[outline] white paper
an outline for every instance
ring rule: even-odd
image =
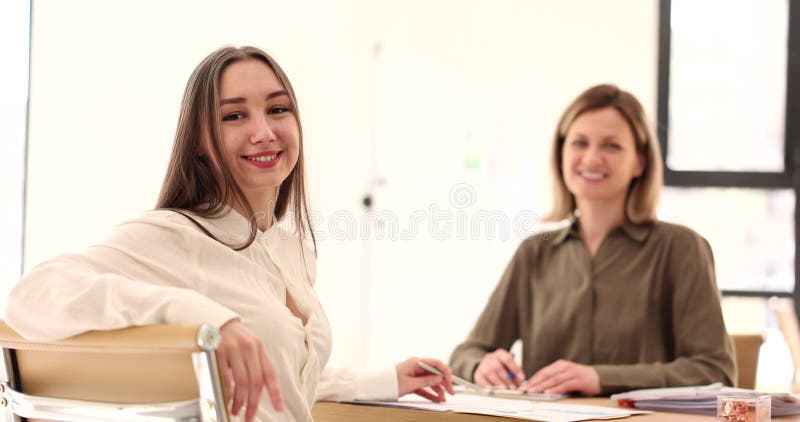
[[[649,413],[630,409],[619,409],[608,407],[567,404],[560,402],[544,402],[502,398],[458,393],[454,396],[448,396],[446,403],[433,403],[414,396],[405,396],[394,402],[348,402],[355,404],[365,404],[427,410],[488,415],[546,422],[574,422],[595,419],[613,419],[626,417],[634,414]]]

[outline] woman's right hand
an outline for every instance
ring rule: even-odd
[[[246,405],[245,420],[249,422],[253,421],[257,412],[261,393],[266,386],[272,405],[276,411],[283,411],[283,401],[278,378],[271,360],[262,341],[238,319],[233,319],[225,323],[220,329],[221,340],[216,352],[218,363],[222,376],[222,385],[225,392],[225,397],[233,400],[231,411],[234,416],[239,414],[243,406]]]
[[[525,380],[525,376],[522,370],[514,360],[513,355],[506,350],[501,348],[485,355],[476,369],[474,375],[474,379],[477,384],[486,387],[494,387],[494,386],[512,389],[519,387],[521,382]]]

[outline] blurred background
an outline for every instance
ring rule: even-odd
[[[800,187],[799,62],[790,62],[789,45],[798,55],[800,15],[790,0],[604,0],[492,0],[304,0],[295,2],[184,0],[4,0],[0,5],[0,233],[0,307],[21,273],[47,258],[101,241],[115,224],[153,207],[165,172],[183,89],[192,69],[208,53],[223,45],[255,45],[271,53],[287,72],[298,95],[305,137],[310,193],[319,251],[317,290],[334,330],[333,366],[387,365],[411,355],[428,355],[447,360],[453,347],[465,338],[521,239],[544,227],[540,219],[550,209],[549,147],[558,116],[571,100],[585,88],[598,83],[615,83],[640,98],[666,150],[667,179],[658,214],[662,219],[689,225],[711,241],[729,332],[763,334],[757,379],[759,389],[787,392],[792,383],[792,355],[768,299],[773,296],[798,301],[795,198]]]

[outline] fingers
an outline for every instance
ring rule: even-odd
[[[476,369],[474,374],[473,376],[474,382],[480,386],[485,387],[489,387],[490,385],[488,381],[483,374]]]
[[[582,387],[581,383],[577,378],[572,378],[560,384],[549,388],[544,390],[545,393],[550,394],[565,394],[576,391],[581,391]]]
[[[549,393],[549,390],[566,382],[573,378],[575,374],[570,371],[565,371],[550,375],[546,378],[542,378],[538,383],[529,383],[527,387],[527,391],[536,392],[536,393],[545,392]]]
[[[443,402],[446,400],[445,389],[441,384],[432,387],[437,394],[438,398],[437,402]]]
[[[246,369],[243,362],[239,359],[232,359],[228,364],[232,375],[233,383],[233,402],[231,408],[233,415],[238,415],[246,399],[247,394],[247,390],[246,386],[249,386],[249,382]]]
[[[499,360],[506,370],[506,376],[508,379],[509,371],[514,377],[508,380],[516,387],[519,386],[521,382],[526,378],[522,370],[516,362],[512,354],[503,349],[498,349],[493,353],[496,353]]]
[[[255,386],[255,382],[248,391],[247,406],[246,404],[245,419],[247,421],[253,421],[258,409],[260,395],[262,390]]]
[[[532,376],[528,381],[525,388],[529,392],[539,393],[562,394],[576,392],[592,395],[600,394],[601,390],[599,377],[596,371],[593,367],[564,360],[560,360],[542,369]]]
[[[479,385],[483,387],[491,387],[495,385],[495,383],[487,377],[489,373],[486,368],[479,364],[479,365],[475,372],[474,377],[474,381]]]
[[[508,388],[510,387],[508,383],[505,378],[505,374],[498,369],[488,369],[484,374],[489,383],[489,386],[499,386],[503,387]]]
[[[491,354],[487,354],[481,361],[475,371],[474,378],[475,382],[484,387],[491,387],[499,384],[497,375],[493,375],[496,368],[492,363],[494,356]]]
[[[452,395],[456,394],[455,393],[452,380],[452,372],[448,365],[436,359],[426,358],[419,359],[428,364],[437,368],[444,376],[443,383],[444,389]],[[419,369],[418,365],[414,365],[418,367]]]
[[[507,351],[503,349],[497,349],[496,351],[486,354],[476,370],[475,377],[475,381],[479,384],[486,387],[499,386],[506,388],[516,388],[525,379],[524,374],[514,360],[513,356]]]
[[[418,389],[413,391],[413,393],[417,395],[433,402],[438,402],[436,403],[443,401],[439,396],[425,389]]]
[[[565,370],[565,366],[571,362],[566,361],[562,360],[559,360],[543,368],[538,371],[528,380],[527,384],[529,391],[533,391],[531,389],[541,383],[545,380]]]
[[[273,407],[278,411],[283,411],[283,403],[279,380],[263,342],[248,329],[239,320],[231,320],[220,329],[222,337],[217,350],[223,381],[223,388],[226,388],[232,401],[230,410],[233,415],[239,415],[242,409],[245,409],[244,419],[248,422],[255,420],[259,407],[261,395],[265,387]]]
[[[443,377],[436,375],[424,375],[411,378],[408,382],[411,391],[427,387],[431,387],[439,384],[443,382]]]
[[[543,368],[535,373],[527,382],[526,391],[539,393],[544,391],[543,385],[551,386],[554,377],[561,375],[566,371],[565,365],[566,361],[559,360]]]
[[[246,350],[248,359],[246,360],[247,374],[249,378],[249,387],[247,391],[247,399],[245,415],[245,420],[249,422],[253,420],[257,412],[260,400],[260,397],[265,385],[265,376],[259,351]],[[260,343],[255,346],[257,350],[262,348]],[[254,356],[250,357],[251,353]]]
[[[231,371],[227,363],[226,357],[222,351],[219,348],[216,352],[218,365],[221,375],[221,385],[223,392],[223,399],[225,404],[229,403],[231,398],[232,376]]]
[[[432,392],[425,388],[421,388],[413,391],[414,394],[436,403],[446,402],[446,397],[444,388],[440,385],[436,385],[429,387],[434,391]]]
[[[445,401],[446,397],[445,392],[455,393],[452,383],[452,372],[448,366],[439,360],[428,358],[410,358],[396,365],[398,381],[398,391],[400,396],[410,393],[414,393],[433,401],[438,402]],[[424,362],[429,365],[435,367],[442,375],[431,374],[419,366],[419,362]]]

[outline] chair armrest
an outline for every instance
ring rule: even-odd
[[[0,321],[0,348],[5,349],[6,371],[20,374],[21,386],[12,383],[14,378],[6,374],[1,382],[10,382],[21,393],[34,396],[64,399],[134,403],[172,402],[194,399],[200,395],[197,376],[218,377],[214,350],[219,345],[220,331],[209,324],[191,325],[152,325],[105,331],[93,331],[56,341],[38,342],[24,339],[4,322]],[[194,367],[203,361],[202,369]],[[219,383],[211,382],[213,388]]]
[[[215,349],[218,343],[219,335],[218,331],[214,328],[205,324],[199,325],[159,325],[132,327],[122,329],[105,331],[94,331],[81,334],[65,339],[46,342],[37,342],[26,340],[9,327],[4,321],[0,321],[0,347],[22,350],[111,353],[133,354],[168,353],[189,353]]]

